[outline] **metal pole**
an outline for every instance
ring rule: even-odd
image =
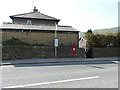
[[[55,40],[57,37],[57,23],[55,21]],[[55,45],[55,57],[57,57],[57,47]]]
[[[55,21],[55,38],[57,38],[57,23]]]
[[[87,52],[87,42],[85,40],[85,59],[87,56],[86,57]]]
[[[57,57],[57,47],[55,47],[55,57]]]

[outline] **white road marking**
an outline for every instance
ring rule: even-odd
[[[114,61],[112,62],[118,63],[118,61]]]
[[[2,87],[5,88],[19,88],[31,86],[36,86],[40,85],[51,84],[60,83],[69,82],[82,80],[95,79],[100,78],[100,76],[95,76],[93,77],[78,78],[76,79],[62,80],[58,81],[46,82],[33,84],[29,84],[23,85],[14,86]]]

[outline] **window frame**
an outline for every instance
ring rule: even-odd
[[[30,25],[31,25],[32,21],[31,20],[27,20],[27,24]]]

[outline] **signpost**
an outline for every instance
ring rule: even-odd
[[[55,47],[55,57],[57,57],[57,49],[58,45],[57,32],[57,23],[55,21],[55,45],[54,43]]]

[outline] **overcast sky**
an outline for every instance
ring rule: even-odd
[[[59,25],[66,25],[71,26],[80,31],[85,32],[89,29],[95,30],[96,29],[108,28],[117,27],[118,25],[118,1],[120,0],[34,0],[34,6],[36,6],[40,12],[56,18],[60,19]],[[0,24],[2,24],[2,22],[12,22],[10,18],[9,17],[10,15],[14,15],[23,13],[32,12],[33,4],[33,0],[0,0]]]

